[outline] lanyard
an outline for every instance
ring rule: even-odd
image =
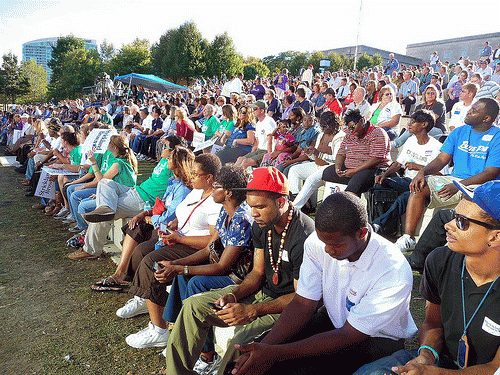
[[[463,335],[466,335],[466,332],[470,324],[487,297],[496,281],[500,278],[500,276],[497,277],[491,284],[489,288],[479,304],[476,309],[469,321],[466,323],[465,307],[464,288],[464,281],[465,261],[465,257],[464,257],[462,269],[461,279],[462,295],[463,318],[464,324],[464,331]]]

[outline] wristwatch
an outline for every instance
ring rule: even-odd
[[[184,275],[189,275],[189,272],[188,265],[185,265],[184,268]]]

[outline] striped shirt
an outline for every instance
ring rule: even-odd
[[[358,167],[371,158],[380,158],[383,160],[377,167],[386,167],[389,165],[390,157],[390,147],[388,135],[383,129],[372,126],[371,125],[366,135],[361,139],[349,132],[345,136],[341,144],[338,154],[346,156],[345,165],[347,169],[353,169]]]

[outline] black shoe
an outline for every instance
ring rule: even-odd
[[[26,197],[33,196],[34,196],[35,191],[32,189],[27,189],[25,195]]]

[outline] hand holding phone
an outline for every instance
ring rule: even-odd
[[[216,311],[218,311],[222,310],[222,307],[211,302],[208,302],[208,304],[210,307],[212,309]]]

